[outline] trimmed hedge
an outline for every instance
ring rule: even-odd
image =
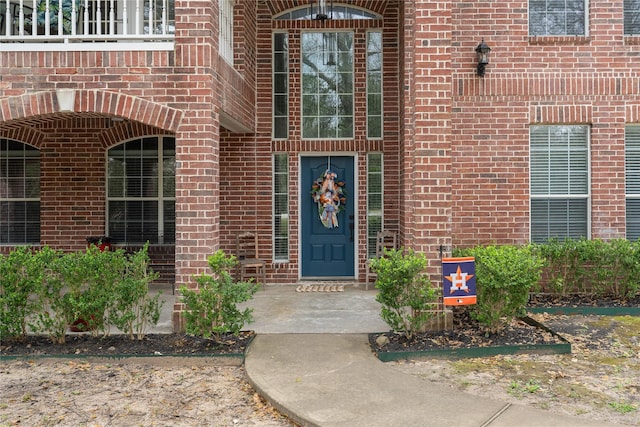
[[[616,239],[608,241],[597,239],[592,240],[582,239],[567,239],[565,240],[552,240],[545,244],[534,245],[534,250],[540,257],[544,258],[546,263],[542,279],[535,291],[560,295],[575,294],[589,294],[595,297],[610,296],[623,299],[637,296],[640,290],[640,241],[631,242],[625,239]]]
[[[149,269],[148,245],[136,253],[128,255],[122,250],[101,252],[94,244],[83,252],[64,253],[47,247],[37,250],[25,247],[17,248],[7,256],[0,256],[0,339],[5,340],[11,339],[20,340],[29,332],[48,335],[55,343],[64,343],[67,330],[74,321],[95,335],[108,335],[113,324],[131,337],[141,339],[147,326],[158,322],[162,304],[159,293],[153,297],[149,295],[149,284],[159,276]]]

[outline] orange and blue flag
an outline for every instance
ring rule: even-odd
[[[476,304],[477,300],[476,287],[475,258],[471,257],[464,257],[460,258],[442,258],[443,290],[443,297],[444,305],[452,306]]]

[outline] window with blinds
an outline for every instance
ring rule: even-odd
[[[624,34],[632,36],[640,36],[640,0],[624,0]]]
[[[284,153],[276,153],[273,157],[274,166],[273,173],[274,184],[273,193],[273,234],[274,238],[273,245],[273,257],[274,261],[287,261],[289,257],[289,227],[289,213],[288,209],[289,203],[288,197],[290,192],[289,173],[289,163],[288,154]]]
[[[40,154],[39,150],[21,142],[0,138],[0,244],[13,244],[40,243]]]
[[[541,243],[551,238],[589,238],[589,232],[589,126],[531,126],[530,131],[530,193],[531,241]]]
[[[637,240],[640,236],[640,125],[627,125],[625,128],[625,166],[626,188],[626,235],[628,240]]]
[[[175,138],[167,136],[154,136],[130,141],[112,148],[108,152],[107,208],[108,228],[109,235],[115,243],[141,244],[148,242],[152,244],[175,244]]]
[[[383,174],[382,153],[369,153],[367,156],[367,255],[369,259],[376,255],[376,236],[379,231],[382,231],[383,217]]]

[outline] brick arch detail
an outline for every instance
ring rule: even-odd
[[[103,148],[107,149],[112,147],[125,141],[148,136],[175,135],[173,132],[170,132],[137,122],[121,122],[123,123],[104,130],[98,136],[99,139]]]
[[[75,107],[75,112],[83,112],[102,113],[108,115],[114,115],[145,124],[174,133],[178,127],[183,114],[182,110],[175,109],[162,104],[125,94],[113,92],[80,90],[76,92]]]
[[[171,132],[175,132],[179,125],[183,115],[183,111],[145,99],[121,93],[98,90],[67,90],[67,96],[73,96],[73,110],[61,110],[59,93],[54,90],[11,97],[0,100],[0,122],[20,119],[42,115],[50,115],[60,113],[84,113],[103,114],[107,116],[118,116]]]
[[[13,140],[21,142],[39,149],[41,146],[42,141],[45,135],[41,132],[30,127],[26,127],[0,129],[0,138],[4,138]]]

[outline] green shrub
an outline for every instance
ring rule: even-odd
[[[158,323],[161,306],[160,295],[149,297],[149,283],[158,276],[148,269],[148,246],[128,257],[122,250],[110,251],[101,251],[95,246],[91,246],[84,251],[63,253],[44,248],[37,253],[44,268],[43,276],[35,292],[35,310],[33,314],[34,321],[29,325],[35,333],[43,333],[49,335],[54,343],[64,343],[69,325],[75,324],[96,336],[108,336],[111,325],[115,325],[133,338],[134,334],[141,339],[148,325]]]
[[[603,261],[601,271],[605,273],[602,278],[605,292],[609,292],[616,297],[627,298],[632,298],[640,293],[640,240],[633,242],[623,239],[615,239],[608,242],[609,250],[606,252],[607,256]]]
[[[41,258],[29,248],[22,247],[12,251],[8,256],[0,256],[0,340],[9,339],[22,339],[26,336],[29,317],[37,310],[37,303],[31,298],[38,288],[43,279],[44,269]]]
[[[42,333],[46,334],[56,343],[64,343],[66,332],[70,322],[65,314],[68,303],[64,297],[66,291],[65,287],[65,283],[60,272],[62,268],[63,264],[66,260],[61,252],[52,249],[48,247],[44,247],[37,254],[44,266],[44,272],[42,280],[37,288],[35,297],[37,302],[36,311],[33,316],[34,320],[30,325],[34,333]]]
[[[475,258],[476,270],[476,280],[477,304],[470,308],[472,316],[487,328],[489,332],[494,332],[517,316],[524,315],[531,290],[539,281],[544,263],[542,259],[534,254],[529,246],[522,247],[506,245],[504,246],[483,246],[455,251],[455,256],[471,256]]]
[[[202,274],[195,277],[199,289],[189,289],[185,286],[179,288],[187,308],[185,315],[187,333],[209,338],[213,335],[217,341],[222,333],[238,334],[246,323],[252,322],[252,309],[246,308],[241,311],[237,308],[237,304],[249,300],[259,288],[254,282],[235,282],[230,272],[235,268],[237,262],[234,256],[226,256],[223,250],[219,250],[207,259],[213,275]]]
[[[148,242],[141,250],[129,256],[127,260],[123,279],[116,283],[114,287],[114,301],[109,310],[109,321],[125,333],[132,339],[136,338],[140,340],[144,337],[147,327],[158,323],[163,303],[160,299],[161,294],[159,293],[152,297],[149,293],[149,284],[160,276],[149,269]]]
[[[546,291],[561,295],[565,295],[569,293],[584,291],[586,272],[584,268],[584,257],[581,253],[580,246],[575,240],[567,239],[560,241],[552,238],[547,244],[533,246],[536,253],[546,261],[545,276],[545,280],[540,287],[536,287],[536,291]]]
[[[432,310],[434,304],[438,299],[438,295],[425,272],[427,265],[427,260],[424,254],[408,250],[405,254],[404,250],[385,250],[384,256],[370,261],[370,267],[377,275],[376,286],[379,291],[375,299],[382,305],[381,316],[386,323],[395,331],[404,333],[407,338],[411,339],[414,333],[421,331],[435,314]]]
[[[536,252],[546,260],[547,266],[544,279],[539,290],[560,295],[579,293],[589,294],[596,297],[605,296],[612,296],[618,298],[629,298],[638,294],[640,287],[638,278],[640,274],[640,241],[632,242],[625,239],[614,239],[609,241],[580,239],[566,239],[562,241],[551,240],[544,244],[535,246]]]
[[[82,321],[77,325],[95,334],[108,335],[109,323],[105,321],[108,310],[115,298],[114,289],[117,282],[122,280],[124,255],[122,251],[102,252],[94,245],[81,252],[62,253],[41,251],[40,254],[46,266],[44,279],[37,293],[41,311],[37,313],[37,320],[33,327],[36,332],[47,333],[54,342],[64,343],[67,327],[77,321]]]

